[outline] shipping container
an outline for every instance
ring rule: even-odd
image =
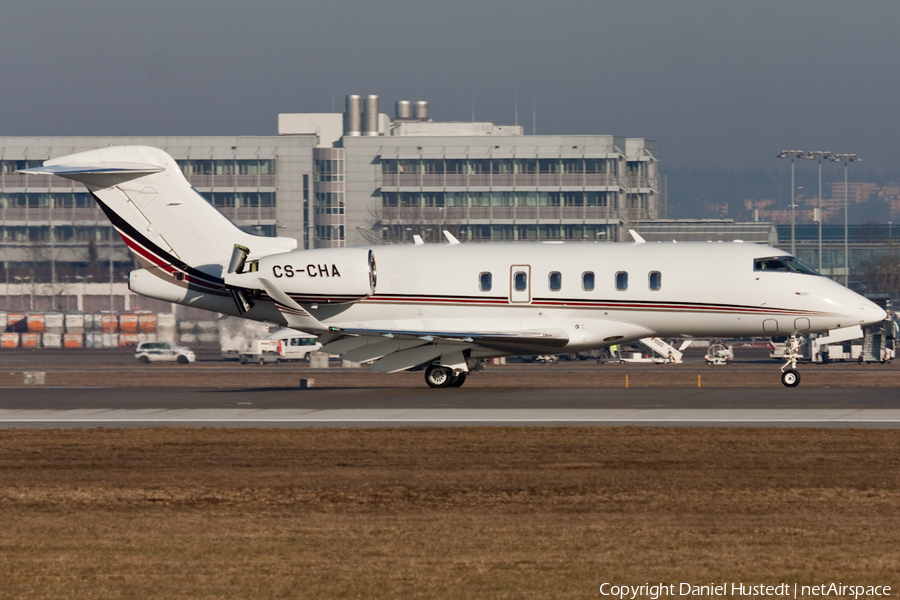
[[[146,334],[151,333],[156,333],[158,322],[157,314],[149,313],[138,315],[138,332]]]
[[[20,339],[20,334],[17,332],[7,332],[5,333],[0,333],[0,348],[8,349],[17,348],[19,347]]]
[[[84,347],[84,336],[80,334],[66,333],[63,337],[63,347],[69,349],[75,349]]]
[[[135,314],[123,314],[119,316],[119,329],[120,333],[134,334],[138,332],[138,316]]]
[[[42,344],[44,348],[62,348],[62,333],[47,332],[47,333],[42,334]]]
[[[61,313],[46,313],[44,317],[45,319],[45,332],[54,333],[62,333],[64,329],[64,315]]]
[[[132,347],[138,344],[138,334],[134,333],[121,333],[118,337],[118,347]]]
[[[118,323],[118,317],[115,315],[105,314],[101,316],[102,328],[103,334],[115,334],[119,332]]]
[[[22,313],[8,313],[7,331],[14,332],[22,332],[26,331],[27,327],[26,315]]]
[[[21,333],[21,348],[40,348],[42,334],[33,332]]]
[[[32,314],[28,314],[26,318],[26,328],[29,333],[43,333],[46,331],[45,320],[45,314],[34,313]]]

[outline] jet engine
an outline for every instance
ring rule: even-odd
[[[289,252],[265,256],[249,261],[249,249],[236,245],[225,281],[226,285],[245,290],[263,291],[267,289],[262,281],[275,286],[296,302],[320,304],[351,303],[371,296],[375,290],[377,279],[374,251],[364,248],[327,248]]]

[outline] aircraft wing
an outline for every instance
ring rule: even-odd
[[[545,349],[549,351],[566,345],[569,339],[563,330],[479,331],[445,331],[432,329],[331,327],[328,332],[320,336],[319,340],[324,344],[320,351],[339,355],[346,360],[356,362],[376,361],[371,368],[376,371],[394,372],[413,368],[439,358],[442,364],[449,366],[457,365],[466,371],[466,351],[478,347],[511,352],[527,349]]]

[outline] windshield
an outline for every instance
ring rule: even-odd
[[[754,264],[754,271],[767,271],[790,272],[819,276],[820,274],[795,257],[791,256],[780,256],[778,257],[772,257],[755,259]]]

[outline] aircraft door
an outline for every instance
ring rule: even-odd
[[[509,299],[511,303],[530,303],[531,299],[530,286],[531,282],[530,277],[530,265],[511,265],[510,282],[510,292]]]

